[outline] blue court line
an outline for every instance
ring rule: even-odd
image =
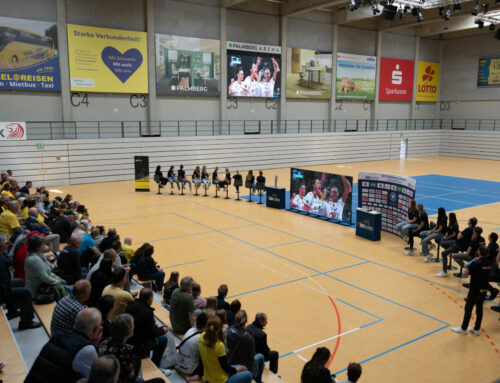
[[[296,241],[295,241],[279,244],[265,247],[265,249],[268,249],[276,247],[285,246],[298,243],[303,242],[303,240],[298,240]]]
[[[336,298],[336,300],[344,304],[356,309],[365,313],[371,316],[376,318],[380,321],[384,319],[380,317],[367,311],[362,309],[339,298]],[[363,326],[359,328],[362,328],[366,326]]]
[[[245,225],[234,227],[224,229],[220,229],[221,231],[234,230],[255,226],[255,224],[247,224],[249,225]]]
[[[465,292],[456,289],[427,279],[392,267],[358,256],[332,247],[327,245],[322,244],[315,241],[310,240],[306,238],[300,237],[294,234],[283,231],[266,225],[243,218],[237,216],[233,214],[211,207],[196,202],[192,202],[192,203],[205,208],[217,211],[221,213],[241,219],[259,226],[267,228],[296,238],[331,250],[336,251],[341,253],[361,260],[366,261],[379,266],[385,268],[419,279],[423,281],[431,283],[460,293],[465,295]]]
[[[213,232],[216,230],[209,230],[209,231],[194,233],[187,234],[168,237],[156,239],[140,242],[141,243],[146,243],[163,241],[168,240],[181,238],[195,236]]]
[[[380,357],[391,352],[408,345],[429,336],[434,334],[447,328],[450,325],[446,325],[437,329],[418,337],[406,342],[399,345],[391,348],[381,353],[375,355],[360,362],[358,363],[362,364],[366,363],[372,360]],[[333,374],[331,375],[337,375],[347,371],[347,368],[344,368],[344,369],[337,371]]]
[[[187,265],[201,262],[204,260],[195,260],[197,261],[192,261],[184,263],[174,265],[166,266],[160,269],[162,269],[162,270],[175,267]]]

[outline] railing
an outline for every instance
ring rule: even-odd
[[[500,120],[430,119],[411,119],[361,120],[348,120],[240,120],[191,120],[147,121],[68,121],[64,122],[44,121],[27,121],[27,137],[31,140],[82,139],[109,138],[133,138],[142,137],[201,136],[237,135],[250,134],[288,134],[344,132],[389,131],[422,130],[451,129],[460,130],[487,130],[491,131],[500,130]]]

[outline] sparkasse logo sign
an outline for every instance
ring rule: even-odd
[[[411,101],[413,93],[414,65],[414,61],[401,59],[388,58],[382,57],[381,60],[380,73],[379,100],[400,101]]]

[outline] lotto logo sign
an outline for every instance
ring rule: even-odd
[[[380,100],[401,101],[411,101],[413,92],[414,66],[414,61],[410,60],[387,58],[381,57],[380,75],[379,98]]]
[[[427,62],[419,61],[418,66],[418,73],[417,90],[416,101],[437,102],[438,98],[439,72],[440,63]]]
[[[26,133],[26,126],[25,122],[0,122],[0,140],[25,140],[27,136]]]

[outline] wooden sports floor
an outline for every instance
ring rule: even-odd
[[[225,283],[229,286],[229,300],[238,298],[251,319],[259,311],[267,312],[269,321],[267,329],[269,344],[281,354],[279,373],[288,383],[299,382],[302,368],[318,346],[328,347],[334,355],[329,370],[346,380],[345,368],[350,361],[363,362],[363,375],[360,382],[492,382],[500,377],[500,315],[490,310],[491,303],[485,303],[481,337],[456,335],[449,330],[461,324],[466,290],[462,287],[463,279],[434,277],[441,269],[440,263],[423,263],[421,255],[405,256],[403,240],[384,232],[380,242],[372,242],[356,237],[354,229],[285,211],[276,210],[252,203],[230,200],[212,198],[214,190],[210,190],[210,197],[170,195],[164,190],[162,195],[156,195],[156,186],[151,180],[151,193],[135,193],[133,181],[53,187],[70,194],[90,208],[92,223],[117,228],[122,238],[132,236],[135,246],[148,241],[155,246],[155,258],[168,274],[175,269],[183,276],[190,275],[201,284],[203,296],[216,295],[218,284]],[[323,165],[306,168],[353,176],[356,183],[358,171],[376,171],[411,176],[436,174],[500,182],[500,162],[444,157],[427,157],[412,159]],[[463,229],[469,216],[477,217],[486,237],[492,231],[500,232],[500,202],[460,210],[456,213]],[[275,175],[279,175],[279,185],[289,187],[289,169],[265,170],[268,182],[273,184]],[[446,208],[446,197],[441,197]]]

